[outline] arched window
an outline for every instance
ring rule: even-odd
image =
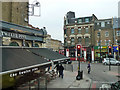
[[[12,42],[8,45],[11,46],[18,46],[20,45],[16,42]]]
[[[37,44],[35,44],[35,47],[39,47],[39,45]]]
[[[25,43],[25,46],[28,47],[29,47],[29,45],[26,41]]]

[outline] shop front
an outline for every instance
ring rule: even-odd
[[[2,46],[0,49],[2,49],[1,53],[2,57],[2,72],[0,72],[0,76],[2,76],[2,84],[1,82],[2,87],[0,87],[0,88],[5,89],[11,89],[11,88],[15,90],[17,89],[26,90],[31,90],[39,88],[43,88],[46,89],[47,87],[47,83],[46,68],[50,67],[52,64],[52,62],[54,63],[55,63],[66,60],[70,58],[68,58],[64,56],[59,54],[59,53],[51,51],[51,50],[44,48],[27,48],[9,47]],[[51,63],[49,60],[53,60],[52,61]]]
[[[0,36],[2,39],[2,45],[5,46],[12,46],[27,47],[42,47],[42,43],[44,43],[45,35],[46,37],[47,33],[46,30],[40,29],[41,30],[34,29],[27,27],[14,24],[2,21],[0,21],[2,24],[0,25],[1,29],[0,32]]]
[[[108,57],[108,47],[106,46],[101,46],[101,50],[100,51],[100,46],[95,46],[94,49],[95,61],[99,61],[100,59],[100,54],[101,56],[102,61],[103,59],[104,58]]]

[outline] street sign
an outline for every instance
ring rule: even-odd
[[[118,52],[118,45],[113,45],[113,50],[114,52]]]

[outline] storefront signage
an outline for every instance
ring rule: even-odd
[[[113,45],[113,50],[114,52],[118,52],[118,45]]]
[[[1,35],[5,37],[9,37],[22,39],[26,39],[26,35],[14,33],[9,32],[1,31]]]
[[[19,75],[23,75],[27,73],[34,72],[32,71],[37,71],[39,69],[37,68],[31,68],[33,69],[23,70],[25,71],[20,71],[15,73],[11,73],[10,76],[10,77],[14,77]]]

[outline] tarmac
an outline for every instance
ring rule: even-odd
[[[64,76],[62,80],[62,78],[57,76],[56,78],[47,83],[47,88],[84,88],[88,89],[92,86],[91,85],[92,80],[88,77],[86,77],[88,76],[84,74],[84,71],[83,74],[83,79],[79,80],[76,80],[76,77],[78,73],[79,72],[75,72],[69,71],[64,70]]]

